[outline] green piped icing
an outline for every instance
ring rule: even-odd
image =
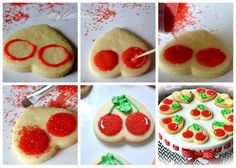
[[[225,109],[220,112],[224,115],[230,114],[231,113],[231,109]]]
[[[225,124],[222,122],[214,121],[212,125],[215,126],[219,127],[223,127]]]
[[[172,103],[170,107],[172,109],[180,108],[181,107],[179,103],[177,102],[173,103]]]
[[[224,101],[225,100],[220,97],[219,97],[216,99],[217,103],[220,103]]]
[[[182,116],[176,115],[173,117],[173,119],[177,124],[181,123],[183,119]]]
[[[197,107],[197,109],[204,110],[205,110],[205,106],[202,104],[198,104]]]
[[[114,157],[114,155],[110,153],[106,153],[108,154],[102,156],[101,159],[101,161],[96,165],[123,165],[123,163],[121,161]]]
[[[206,99],[207,97],[208,96],[204,93],[199,93],[199,95],[202,99]]]
[[[195,124],[192,124],[193,129],[196,131],[200,131],[200,126],[198,124],[194,123]]]
[[[191,99],[189,99],[191,98],[185,95],[181,95],[181,96],[186,102],[190,102]]]

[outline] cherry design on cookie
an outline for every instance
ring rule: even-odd
[[[197,106],[190,111],[190,113],[189,113],[191,118],[196,119],[205,120],[209,120],[213,117],[213,113],[205,106],[202,104],[198,104]]]
[[[181,103],[190,103],[193,99],[193,95],[191,91],[192,90],[185,90],[187,89],[180,91],[176,91],[172,93],[172,96],[173,100],[174,100]]]
[[[200,126],[197,124],[195,123],[191,125],[181,133],[181,137],[184,141],[191,142],[199,144],[205,144],[208,139],[208,135],[206,131]]]
[[[233,117],[234,119],[233,114],[233,108],[227,108],[223,110],[221,110],[221,115],[225,123],[229,124],[233,124]]]
[[[218,139],[216,140],[221,140],[226,138],[227,136],[231,136],[233,133],[233,125],[228,125],[222,122],[216,121],[215,120],[212,124],[210,131],[211,134],[213,138]]]
[[[159,111],[160,113],[165,115],[166,114],[171,114],[176,112],[180,110],[181,110],[182,107],[181,106],[179,103],[169,98],[164,99],[160,104],[159,107]]]
[[[216,106],[223,108],[226,108],[233,107],[233,101],[228,94],[222,93],[224,94],[218,94],[218,96],[216,97],[214,102]]]
[[[198,88],[196,89],[194,94],[197,96],[195,96],[199,101],[204,102],[214,99],[217,95],[217,94],[214,90],[210,89],[208,89],[200,87],[201,88]]]
[[[169,133],[174,134],[180,132],[184,125],[184,120],[182,116],[176,115],[175,116],[169,117],[163,117],[160,121],[160,125]]]

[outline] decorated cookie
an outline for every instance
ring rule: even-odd
[[[81,85],[80,89],[81,87],[81,97],[85,97],[91,90],[92,86],[88,85]]]
[[[214,102],[216,106],[223,108],[226,108],[233,107],[233,101],[228,94],[222,93],[223,94],[218,94],[217,97],[216,97]]]
[[[122,28],[115,28],[110,31],[104,34],[99,38],[95,41],[90,50],[89,55],[89,68],[92,73],[96,76],[104,78],[110,78],[120,76],[120,75],[125,76],[131,76],[129,77],[139,76],[145,73],[149,69],[151,62],[151,57],[149,56],[140,57],[135,59],[134,57],[148,51],[148,48],[144,42],[138,37],[132,33]]]
[[[191,110],[189,114],[192,119],[203,120],[210,120],[213,116],[213,114],[210,109],[209,109],[205,106],[203,104],[199,104]]]
[[[221,140],[226,138],[227,137],[232,135],[233,133],[233,125],[228,125],[222,122],[216,121],[214,121],[211,126],[210,131],[209,129],[210,134],[214,139]]]
[[[194,92],[194,94],[195,98],[199,100],[201,102],[205,102],[209,101],[213,99],[217,96],[217,94],[214,90],[210,89],[205,89],[207,88],[199,87],[201,88],[196,88]]]
[[[224,74],[230,69],[232,57],[228,50],[222,42],[209,32],[204,30],[199,30],[183,33],[181,36],[177,37],[170,41],[161,49],[159,59],[159,67],[164,71],[168,73],[174,74],[178,74],[182,75],[191,74],[198,77],[204,78],[215,77],[220,76]]]
[[[178,115],[173,116],[169,117],[169,116],[161,118],[160,123],[160,124],[166,131],[167,132],[170,134],[174,134],[179,132],[180,131],[181,131],[184,126],[184,122],[185,122],[182,116]]]
[[[116,142],[124,140],[131,142],[139,142],[144,141],[149,138],[152,134],[154,129],[154,124],[151,116],[146,108],[140,103],[134,99],[127,95],[117,95],[119,96],[114,96],[102,106],[95,116],[94,125],[95,134],[102,140],[108,142]]]
[[[36,25],[28,27],[19,30],[13,33],[4,39],[4,48],[3,63],[4,67],[12,71],[27,72],[31,71],[35,74],[39,76],[51,78],[56,78],[61,77],[65,75],[72,69],[74,61],[74,52],[70,44],[63,35],[53,28],[48,25]]]
[[[190,103],[193,99],[193,95],[191,91],[189,90],[184,90],[180,91],[176,91],[172,93],[172,96],[173,100],[174,100],[181,103]]]
[[[191,142],[198,144],[203,144],[207,142],[208,140],[208,135],[205,129],[203,128],[199,125],[195,123],[189,126],[185,129],[182,131],[180,136],[184,141]]]
[[[16,156],[19,161],[26,164],[36,164],[47,160],[51,158],[59,150],[70,146],[77,141],[77,118],[75,114],[65,109],[59,108],[50,107],[48,108],[29,108],[25,109],[17,119],[13,129],[11,140],[12,142],[12,148],[13,152]]]
[[[93,164],[98,165],[130,165],[130,163],[126,160],[119,156],[111,153],[107,153],[101,156],[93,162]]]
[[[227,108],[223,110],[221,110],[221,114],[220,112],[221,116],[221,117],[224,122],[224,123],[229,124],[233,124],[233,117],[234,119],[233,114],[233,108]]]
[[[181,110],[182,109],[181,105],[177,102],[169,98],[166,98],[160,103],[159,108],[159,112],[162,114],[167,115],[172,114]]]

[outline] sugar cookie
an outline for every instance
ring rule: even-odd
[[[170,134],[174,134],[179,132],[180,131],[181,131],[184,126],[184,122],[185,122],[182,116],[178,115],[174,115],[176,116],[164,117],[160,119],[160,124],[165,130],[167,132]]]
[[[216,121],[214,121],[211,126],[210,130],[209,131],[211,136],[215,139],[220,140],[224,139],[228,136],[231,136],[233,133],[233,125],[228,125],[222,122]]]
[[[173,100],[168,98],[166,98],[159,104],[159,108],[158,108],[160,113],[165,115],[172,114],[176,112],[177,112],[182,109],[181,105],[176,101]]]
[[[194,92],[194,94],[195,98],[199,100],[201,102],[205,102],[209,101],[213,99],[217,96],[217,92],[216,94],[215,90],[203,88],[204,87],[198,87],[200,88],[196,88]]]
[[[187,89],[180,91],[176,91],[172,93],[172,96],[173,100],[174,100],[181,103],[189,103],[193,100],[193,96],[194,97],[192,92],[190,91],[192,90],[188,90]]]
[[[223,108],[226,108],[233,107],[233,101],[228,94],[222,93],[223,94],[218,94],[218,96],[216,97],[214,102],[216,106]]]
[[[197,106],[192,109],[189,113],[189,116],[193,119],[200,120],[198,119],[203,120],[210,120],[213,116],[213,114],[211,110],[204,105],[202,104],[198,104]]]

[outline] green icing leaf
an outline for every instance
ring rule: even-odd
[[[120,111],[125,113],[129,113],[130,112],[132,107],[131,106],[130,102],[129,101],[125,95],[120,95],[122,96],[113,96],[112,98],[112,102],[115,107]]]
[[[206,99],[207,97],[205,93],[199,93],[199,95],[202,99]]]
[[[181,123],[183,119],[182,116],[176,115],[175,115],[173,119],[177,124]]]
[[[173,109],[180,108],[181,107],[179,103],[175,102],[176,103],[171,104],[170,108]]]
[[[229,114],[231,113],[231,109],[225,109],[220,112],[224,115]]]
[[[96,165],[123,165],[123,163],[121,161],[114,157],[114,155],[110,153],[106,153],[108,154],[102,156],[101,159],[101,161]]]
[[[214,121],[213,124],[213,126],[223,127],[225,124],[222,122]]]
[[[193,124],[192,125],[192,126],[195,131],[199,131],[200,129],[199,125],[195,123]]]
[[[220,103],[224,101],[225,100],[220,97],[219,97],[215,100],[219,103]]]
[[[191,101],[190,100],[190,98],[189,97],[185,95],[181,95],[182,98],[187,102]]]
[[[197,109],[204,110],[205,110],[205,106],[202,104],[198,104],[197,107]]]

